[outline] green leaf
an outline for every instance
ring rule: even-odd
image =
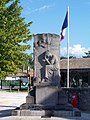
[[[32,39],[32,35],[29,28],[32,23],[33,22],[25,23],[25,18],[23,18],[21,17],[22,7],[19,5],[20,1],[18,0],[3,0],[1,1],[0,2],[0,78],[4,78],[8,75],[10,74],[14,74],[20,69],[22,65],[25,65],[27,60],[29,59],[27,53],[26,55],[26,50],[30,49],[30,45],[27,43]]]

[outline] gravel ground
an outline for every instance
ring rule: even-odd
[[[26,102],[26,96],[29,94],[26,92],[8,92],[0,90],[0,120],[42,120],[40,119],[45,120],[90,120],[90,115],[89,111],[88,113],[83,113],[82,111],[81,116],[81,117],[66,118],[50,117],[52,118],[42,118],[34,116],[33,117],[23,116],[25,117],[21,116],[11,116],[11,111],[17,107],[19,107],[21,104]]]

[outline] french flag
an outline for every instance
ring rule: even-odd
[[[60,40],[61,42],[64,38],[66,31],[67,26],[68,28],[68,11],[67,11],[64,21],[62,27],[60,35]]]

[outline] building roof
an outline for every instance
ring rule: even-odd
[[[20,69],[16,75],[16,76],[20,76],[18,77],[23,76],[25,77],[29,75],[32,77],[33,75],[33,71],[34,70],[30,69],[30,72],[27,73],[27,70],[24,70],[22,73],[22,69],[21,71]]]
[[[19,73],[16,74],[16,76],[21,77],[21,76],[25,77],[28,76],[27,72],[26,71],[22,72],[21,70],[17,72]]]
[[[90,58],[76,58],[74,59],[69,59],[69,68],[72,69],[83,69],[90,68]],[[61,60],[60,61],[60,69],[67,69],[67,59],[63,59]]]

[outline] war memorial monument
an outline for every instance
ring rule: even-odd
[[[17,109],[12,112],[13,115],[24,116],[39,116],[43,117],[48,116],[48,117],[53,116],[73,116],[75,111],[73,109],[72,105],[68,103],[68,98],[63,90],[60,86],[60,63],[59,65],[60,57],[60,40],[59,35],[47,33],[48,34],[44,33],[45,34],[38,34],[34,35],[34,75],[33,86],[32,88],[28,94],[28,95],[26,98],[26,103],[25,103],[21,105],[19,110],[17,110]]]

